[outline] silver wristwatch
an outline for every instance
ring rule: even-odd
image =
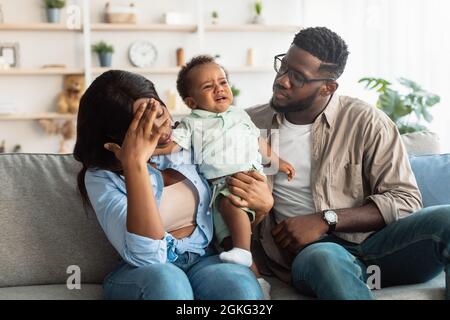
[[[323,211],[323,219],[325,220],[329,227],[327,234],[331,234],[335,229],[338,222],[338,216],[336,212],[328,209]]]

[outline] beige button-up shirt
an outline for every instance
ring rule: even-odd
[[[335,94],[326,108],[316,119],[313,124],[311,134],[311,189],[316,212],[328,209],[353,208],[361,206],[370,201],[376,204],[387,225],[421,208],[421,196],[399,133],[394,123],[381,111],[360,100]],[[268,104],[246,109],[254,123],[261,129],[267,129],[268,142],[277,138],[277,129],[283,117],[272,110]],[[360,243],[366,239],[370,233],[336,233],[336,235],[348,241]]]

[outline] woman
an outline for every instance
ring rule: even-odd
[[[167,156],[151,156],[157,147],[163,147],[170,142],[171,130],[171,118],[164,104],[158,96],[152,83],[144,77],[124,71],[109,71],[98,77],[86,91],[81,100],[78,116],[77,137],[74,153],[75,158],[84,165],[78,176],[78,187],[86,203],[92,205],[100,224],[109,240],[124,260],[104,281],[105,297],[112,299],[262,299],[260,287],[253,273],[246,267],[234,264],[222,263],[211,247],[213,228],[209,206],[211,194],[206,180],[198,174],[190,152],[183,151]],[[268,213],[273,203],[273,199],[263,177],[255,173],[237,176],[229,181],[232,190],[238,196],[230,199],[255,209],[260,218]]]

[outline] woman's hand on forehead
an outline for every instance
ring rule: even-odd
[[[165,111],[164,110],[159,101],[153,98],[139,98],[134,102],[133,109],[133,115],[137,111],[140,105],[145,105],[146,107],[150,105],[151,107],[155,107],[159,109],[157,115],[157,117],[159,117],[163,115]]]

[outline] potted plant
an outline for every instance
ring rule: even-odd
[[[112,62],[112,55],[114,52],[114,46],[110,45],[103,41],[101,41],[91,46],[92,47],[92,51],[98,54],[100,65],[102,67],[110,67]]]
[[[427,131],[427,128],[422,124],[424,119],[427,122],[431,122],[433,118],[428,109],[441,101],[438,95],[426,91],[419,85],[416,82],[403,78],[398,79],[398,82],[406,89],[405,94],[391,88],[391,83],[385,79],[377,78],[361,78],[358,83],[365,83],[366,89],[375,90],[379,93],[378,101],[375,105],[388,115],[396,124],[401,134],[409,133],[419,131]]]
[[[59,23],[60,21],[60,13],[62,8],[66,6],[66,1],[64,0],[44,0],[44,2],[46,10],[47,21],[50,23]]]
[[[211,16],[211,23],[215,25],[216,24],[218,24],[219,20],[219,15],[217,11],[212,11]]]
[[[254,2],[253,6],[254,10],[254,14],[253,23],[258,24],[262,24],[265,22],[263,17],[262,16],[263,5],[261,0],[258,0]]]
[[[232,92],[233,96],[233,105],[236,105],[237,103],[237,98],[240,94],[241,90],[238,88],[233,84],[230,88]]]

